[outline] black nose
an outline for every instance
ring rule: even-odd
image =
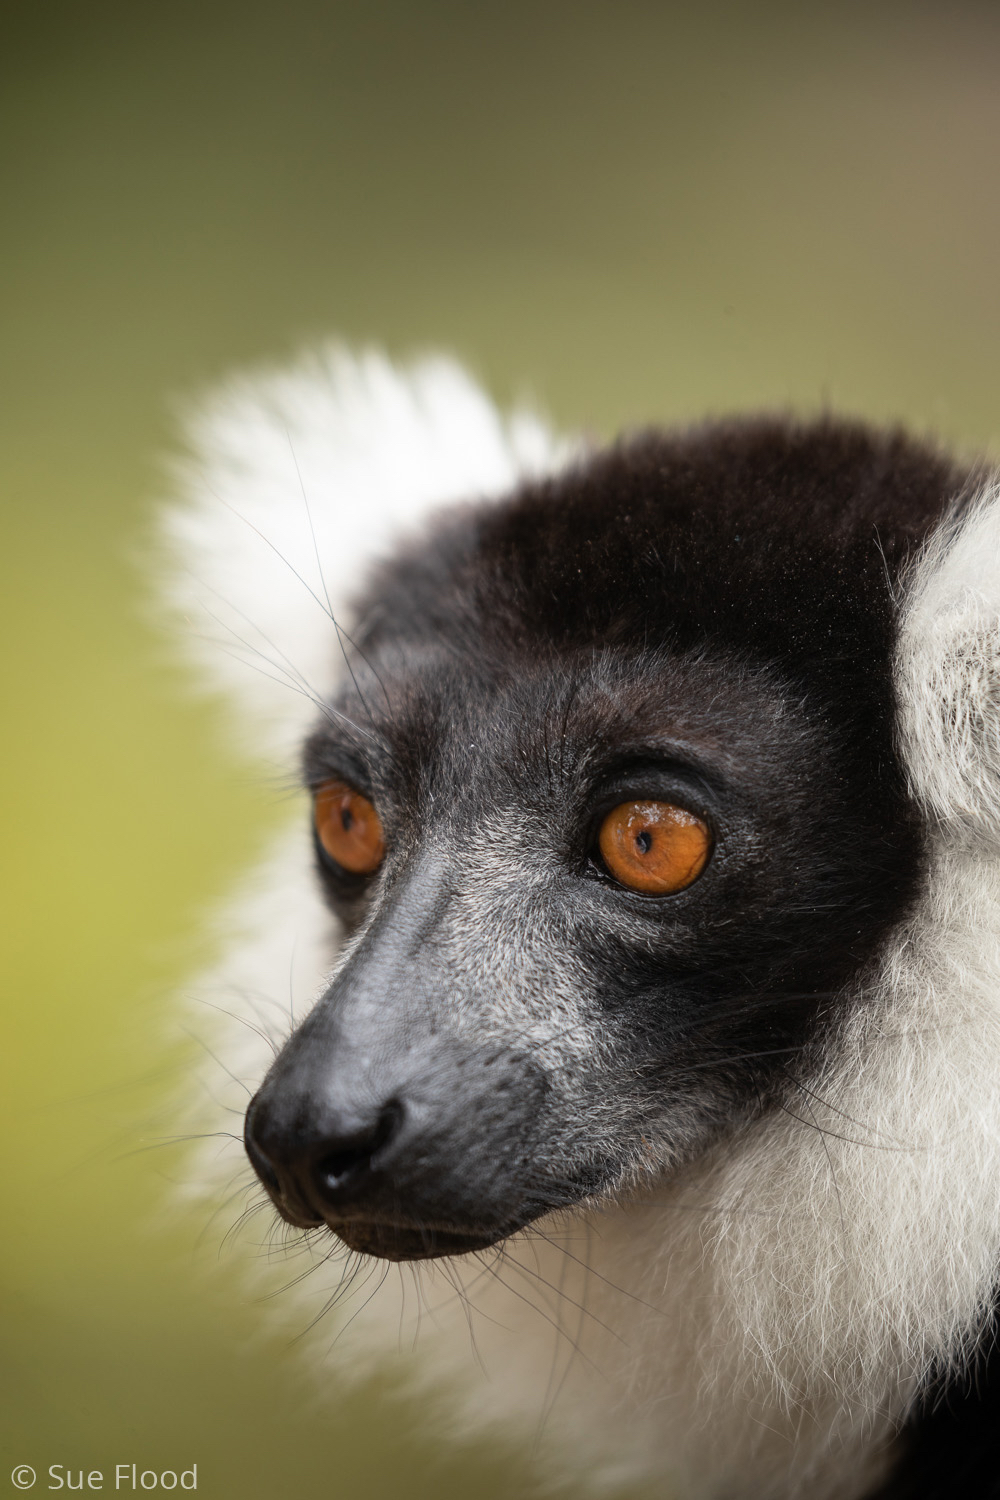
[[[335,1214],[363,1201],[377,1180],[380,1160],[401,1132],[404,1116],[403,1106],[392,1098],[364,1115],[301,1102],[292,1114],[274,1104],[268,1097],[266,1088],[254,1098],[246,1114],[244,1137],[247,1153],[256,1173],[286,1217],[303,1228],[324,1223],[328,1211]]]

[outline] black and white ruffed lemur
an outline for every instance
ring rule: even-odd
[[[537,1445],[540,1472],[569,1476],[581,1494],[640,1484],[680,1500],[1000,1495],[1000,1439],[992,1349],[1000,1254],[1000,488],[985,466],[969,466],[903,434],[836,419],[741,418],[626,438],[604,449],[558,438],[531,413],[503,414],[446,358],[397,369],[381,356],[333,349],[230,385],[197,407],[166,523],[172,603],[201,620],[203,666],[236,707],[242,749],[299,771],[312,809],[275,848],[228,915],[227,954],[205,984],[211,1001],[252,1021],[210,1048],[251,1091],[244,1144],[260,1187],[318,1269],[301,1286],[372,1273],[336,1350],[350,1372],[403,1363],[453,1430],[498,1429]]]

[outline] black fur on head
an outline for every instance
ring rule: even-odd
[[[303,765],[309,787],[339,778],[375,804],[386,836],[386,860],[369,879],[336,868],[317,843],[318,879],[352,936],[330,988],[275,1061],[247,1116],[247,1149],[283,1216],[300,1225],[326,1223],[352,1247],[400,1260],[487,1246],[541,1215],[587,1197],[618,1194],[645,1174],[668,1172],[759,1112],[781,1106],[792,1078],[863,998],[863,977],[914,900],[921,880],[921,831],[895,747],[892,668],[898,579],[908,556],[962,485],[962,476],[931,450],[851,424],[758,421],[711,425],[677,437],[646,434],[493,504],[461,506],[378,571],[359,607],[347,681],[306,743]],[[601,819],[617,804],[648,797],[694,812],[711,830],[713,853],[701,877],[676,895],[642,896],[611,877],[596,845]]]

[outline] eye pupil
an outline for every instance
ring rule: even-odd
[[[645,855],[649,853],[653,843],[651,832],[644,830],[636,836],[635,841],[640,853]]]
[[[355,821],[353,813],[349,804],[344,804],[341,809],[341,820],[342,826],[345,832],[350,830]]]

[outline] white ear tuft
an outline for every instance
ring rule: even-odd
[[[175,469],[179,498],[164,511],[168,600],[193,623],[198,661],[210,689],[226,693],[240,712],[249,752],[286,755],[315,716],[314,696],[328,693],[338,677],[339,643],[329,613],[350,630],[346,609],[373,562],[409,526],[443,503],[502,495],[524,478],[554,471],[570,458],[573,450],[527,410],[503,416],[469,375],[452,359],[429,356],[401,370],[376,351],[355,355],[334,344],[302,358],[290,368],[237,378],[198,405],[188,423],[189,454]]]
[[[897,661],[902,749],[914,792],[933,817],[992,842],[1000,839],[1000,481],[995,479],[967,506],[960,508],[936,530],[910,572],[904,606]]]

